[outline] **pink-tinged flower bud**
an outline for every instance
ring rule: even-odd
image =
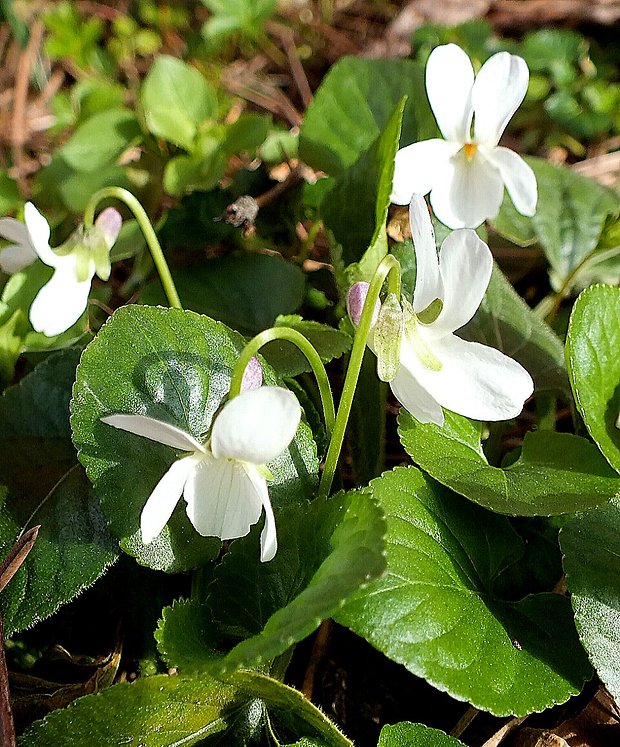
[[[120,214],[115,208],[109,207],[102,211],[97,218],[95,222],[96,226],[102,233],[109,249],[113,246],[120,232],[122,224],[122,218]]]
[[[369,287],[369,283],[360,281],[353,284],[350,288],[347,294],[346,304],[348,314],[353,324],[357,327],[360,321]],[[373,313],[371,327],[376,324],[381,305],[378,299],[377,299]]]
[[[249,361],[245,369],[242,379],[241,388],[241,392],[257,389],[263,384],[263,374],[261,365],[257,357],[253,356]]]

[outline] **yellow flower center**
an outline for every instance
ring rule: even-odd
[[[478,148],[478,143],[466,143],[463,147],[464,152],[467,159],[469,161],[473,158]]]

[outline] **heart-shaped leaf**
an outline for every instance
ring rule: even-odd
[[[575,630],[569,600],[557,594],[545,593],[530,595],[519,601],[503,601],[493,594],[493,580],[523,552],[522,542],[506,518],[486,511],[437,486],[413,467],[396,469],[371,482],[370,489],[385,512],[388,525],[387,572],[355,595],[335,617],[386,655],[453,696],[497,715],[522,714],[541,710],[578,692],[591,671]]]
[[[73,438],[89,477],[94,484],[113,533],[121,540],[121,546],[145,565],[167,571],[176,571],[200,565],[217,554],[220,542],[213,538],[203,538],[193,529],[180,502],[164,530],[151,544],[144,545],[140,539],[139,518],[147,497],[177,456],[172,448],[114,428],[101,422],[100,417],[114,413],[140,414],[171,423],[202,440],[207,435],[214,415],[228,392],[232,369],[244,345],[243,338],[219,322],[193,313],[157,307],[129,306],[118,310],[84,352],[79,366],[71,405]],[[290,447],[268,465],[275,479],[270,484],[270,494],[276,513],[282,505],[301,501],[313,492],[318,468],[315,446],[308,427],[302,423]],[[277,383],[269,367],[263,365],[265,383]]]
[[[572,311],[566,342],[567,361],[576,404],[590,434],[611,466],[620,472],[620,432],[618,425],[620,410],[620,288],[598,285],[585,289],[577,300]]]
[[[404,447],[416,463],[438,481],[479,504],[502,514],[529,516],[545,516],[576,512],[600,504],[616,495],[620,487],[617,477],[590,441],[571,434],[546,431],[530,432],[526,434],[519,459],[504,469],[489,465],[481,445],[481,424],[447,411],[443,428],[432,424],[421,424],[402,407],[399,416],[399,434]]]
[[[564,553],[564,564],[578,631],[582,642],[601,679],[616,700],[620,702],[620,502],[614,501],[609,505],[587,512],[567,524],[560,533],[561,546]]]

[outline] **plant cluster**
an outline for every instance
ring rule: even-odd
[[[130,93],[105,77],[111,65],[154,52],[158,36],[117,25],[106,50],[101,49],[99,24],[78,25],[73,5],[63,1],[47,14],[48,50],[94,72],[58,101],[74,130],[33,180],[33,200],[1,220],[0,374],[7,385],[0,400],[0,433],[4,456],[0,470],[0,545],[3,557],[35,525],[39,536],[0,598],[4,628],[18,660],[23,631],[57,614],[61,607],[115,579],[105,594],[135,598],[146,652],[137,681],[113,683],[121,653],[107,662],[95,693],[31,723],[20,738],[20,746],[224,744],[317,747],[352,745],[339,727],[285,680],[295,647],[331,618],[432,686],[495,716],[525,716],[568,701],[595,675],[620,700],[620,201],[617,193],[569,169],[498,145],[525,96],[531,69],[566,83],[556,66],[497,49],[475,66],[464,51],[435,28],[418,34],[419,45],[440,37],[425,61],[343,58],[325,75],[299,127],[291,133],[262,113],[231,113],[229,94],[222,96],[204,67],[160,53]],[[262,25],[274,11],[274,2],[204,2],[212,12],[200,33],[210,43],[268,44]],[[532,310],[493,260],[491,248],[501,243],[519,256],[536,247],[545,255],[549,273],[544,296]],[[404,722],[382,728],[378,745],[456,745],[462,741],[421,724]],[[276,206],[263,207],[267,166],[284,161],[289,173]],[[229,248],[224,255],[191,263],[192,251],[212,243]],[[307,260],[320,230],[327,245],[321,262]],[[531,36],[517,47],[543,57],[541,36]],[[400,403],[396,434],[386,435],[392,404]],[[103,324],[101,302],[119,306]],[[178,201],[163,213],[152,207],[172,198]]]

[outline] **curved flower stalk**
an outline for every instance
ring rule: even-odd
[[[524,59],[506,52],[496,53],[482,66],[477,76],[467,55],[457,45],[449,44],[435,48],[429,57],[426,68],[426,85],[429,101],[444,139],[433,139],[412,144],[399,150],[396,156],[392,196],[392,203],[407,205],[415,192],[424,195],[430,192],[430,201],[437,218],[450,228],[474,228],[497,215],[501,206],[505,186],[517,210],[527,216],[535,215],[537,200],[537,186],[534,172],[518,154],[498,144],[507,124],[523,100],[528,86],[529,72]]]
[[[421,422],[444,423],[443,407],[470,418],[487,421],[503,420],[517,416],[533,390],[533,382],[528,372],[518,363],[494,348],[459,338],[454,333],[474,316],[483,298],[490,279],[493,262],[491,252],[472,229],[454,231],[445,239],[437,256],[434,234],[425,202],[421,196],[415,194],[410,205],[410,219],[416,257],[417,274],[412,305],[404,297],[398,305],[395,294],[377,308],[367,342],[378,358],[378,372],[389,383],[396,398]],[[367,284],[354,284],[348,294],[349,316],[356,323],[368,288]]]
[[[31,324],[35,330],[51,337],[64,332],[77,321],[86,308],[93,276],[97,274],[102,280],[108,280],[110,273],[109,253],[120,231],[122,220],[120,214],[113,208],[106,209],[98,217],[94,225],[90,229],[78,228],[65,244],[55,250],[49,246],[50,227],[43,215],[29,201],[24,208],[25,223],[9,218],[0,219],[0,235],[15,242],[0,253],[0,266],[3,271],[12,273],[20,271],[38,259],[55,270],[49,282],[42,287],[32,303],[29,314]]]
[[[203,444],[185,431],[162,421],[139,415],[114,414],[101,418],[104,423],[190,453],[175,462],[157,484],[144,506],[141,516],[141,533],[144,544],[152,542],[169,520],[181,496],[185,498],[187,517],[200,535],[218,537],[223,540],[246,536],[265,510],[265,523],[261,535],[261,562],[272,560],[277,550],[277,539],[274,515],[269,498],[267,481],[271,476],[266,464],[285,450],[293,439],[300,421],[301,409],[296,397],[290,391],[277,387],[265,386],[245,391],[227,402],[214,420],[209,439]]]

